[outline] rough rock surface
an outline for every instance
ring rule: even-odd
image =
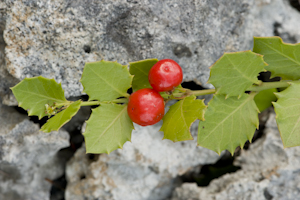
[[[193,80],[205,86],[209,75],[209,66],[213,63],[225,52],[251,49],[252,36],[266,36],[279,35],[287,42],[300,42],[300,13],[291,7],[287,0],[166,0],[163,5],[159,0],[96,1],[86,0],[5,0],[0,2],[0,98],[6,105],[17,105],[9,89],[24,77],[41,76],[54,78],[63,85],[67,97],[80,95],[82,87],[79,82],[84,63],[101,59],[117,60],[123,64],[140,59],[153,57],[175,59],[183,68],[185,81]],[[84,146],[78,151],[68,165],[66,199],[156,199],[166,199],[177,185],[175,177],[198,165],[213,163],[219,158],[216,154],[208,150],[196,146],[196,141],[178,143],[162,140],[158,125],[146,128],[137,127],[132,136],[132,143],[126,143],[123,150],[118,150],[108,155],[86,155]],[[264,138],[254,143],[248,151],[244,151],[235,164],[242,166],[242,170],[235,173],[226,175],[214,181],[206,188],[199,188],[194,184],[184,184],[173,192],[172,200],[191,199],[298,199],[300,189],[299,148],[283,149],[272,117]],[[44,179],[53,179],[62,174],[62,165],[57,164],[55,152],[69,144],[66,132],[52,133],[46,135],[38,132],[38,127],[20,115],[14,113],[13,109],[0,105],[0,199],[48,199],[50,186]]]
[[[175,177],[184,173],[193,167],[201,164],[214,163],[219,157],[216,153],[200,147],[196,147],[196,141],[191,141],[175,143],[168,140],[162,140],[163,136],[161,132],[158,132],[159,124],[154,126],[144,127],[136,126],[136,130],[132,134],[132,143],[126,142],[122,150],[117,150],[108,155],[102,154],[92,162],[88,159],[89,155],[85,155],[85,147],[83,146],[75,155],[67,165],[66,174],[68,183],[66,191],[66,199],[107,199],[112,199],[116,200],[121,199],[139,200],[144,199],[164,199],[170,195],[174,186],[176,185]]]
[[[269,36],[276,35],[281,37],[284,42],[291,43],[300,43],[300,22],[299,24],[300,17],[300,13],[295,8],[291,7],[290,2],[286,0],[255,0],[255,7],[253,10],[254,19],[253,24],[253,35],[256,36],[265,36],[263,37]]]
[[[5,28],[6,18],[7,15],[6,10],[6,6],[4,2],[0,2],[0,98],[2,98],[2,102],[7,105],[16,105],[17,103],[9,87],[11,87],[18,83],[18,79],[17,79],[10,74],[8,72],[6,68],[5,57],[4,51],[5,49],[5,45],[3,37],[3,32]]]
[[[24,77],[40,76],[51,77],[62,83],[66,96],[77,96],[81,94],[82,85],[79,83],[84,63],[103,59],[112,61],[117,60],[123,64],[142,59],[156,57],[160,59],[169,58],[176,60],[183,67],[184,81],[193,80],[205,85],[209,75],[208,67],[212,64],[226,51],[250,50],[252,38],[252,23],[250,11],[253,6],[254,0],[200,0],[194,1],[168,0],[163,3],[159,0],[150,1],[146,0],[137,1],[133,0],[122,1],[58,0],[48,1],[26,0],[5,0],[6,12],[6,27],[4,33],[6,60],[6,67],[10,74],[21,81]]]
[[[47,179],[52,180],[62,175],[64,168],[61,161],[56,156],[57,151],[62,148],[69,146],[69,136],[67,132],[61,131],[57,132],[45,133],[39,131],[39,126],[25,118],[25,116],[21,115],[12,108],[0,104],[0,181],[0,199],[11,200],[22,200],[26,199],[34,200],[49,199],[51,184],[45,180]]]
[[[288,148],[284,149],[282,143],[275,119],[275,114],[272,113],[266,125],[265,136],[258,141],[251,145],[249,150],[243,152],[236,160],[235,165],[241,166],[241,170],[235,173],[225,175],[212,181],[208,187],[198,187],[194,184],[187,183],[176,189],[173,194],[172,200],[188,199],[192,199],[196,197],[200,199],[215,200],[222,200],[239,199],[243,200],[278,199],[285,199],[289,200],[298,199],[300,195],[300,147]]]

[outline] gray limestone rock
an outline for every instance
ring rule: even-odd
[[[300,178],[300,147],[288,148],[284,149],[282,143],[275,119],[275,114],[272,113],[266,125],[265,136],[251,145],[249,150],[242,152],[235,162],[235,165],[241,166],[241,170],[235,173],[225,175],[212,181],[208,187],[197,187],[193,184],[184,184],[175,190],[173,194],[172,200],[187,199],[196,197],[200,199],[215,200],[224,200],[239,199],[244,200],[284,199],[289,200],[298,199],[300,195],[300,186],[299,182]],[[192,192],[185,192],[190,190]]]
[[[291,43],[300,43],[300,22],[299,24],[300,17],[300,13],[295,8],[291,7],[290,2],[286,0],[255,0],[255,9],[253,9],[254,20],[253,23],[253,31],[254,29],[253,35],[256,36],[264,36],[264,37],[268,36],[277,35],[281,37],[284,42]]]
[[[81,95],[82,86],[79,82],[85,62],[90,62],[103,59],[112,61],[117,60],[123,64],[142,59],[156,57],[160,59],[169,58],[176,60],[183,68],[185,82],[193,80],[207,87],[212,87],[206,84],[209,76],[209,67],[226,51],[248,50],[251,46],[252,36],[252,19],[251,10],[253,6],[254,0],[205,0],[187,1],[173,0],[161,1],[157,0],[151,1],[147,0],[135,1],[130,0],[122,1],[57,0],[49,1],[25,0],[5,0],[6,20],[6,26],[4,31],[6,68],[12,76],[19,80],[29,77],[41,75],[61,82],[67,97]]]
[[[66,193],[66,199],[106,199],[104,200],[112,199],[116,200],[121,199],[139,200],[144,199],[164,199],[170,195],[174,186],[176,185],[176,181],[175,177],[184,173],[195,166],[208,163],[214,163],[219,157],[216,153],[200,147],[196,147],[196,141],[190,141],[174,143],[168,140],[162,140],[163,136],[161,132],[158,133],[159,125],[144,127],[136,126],[136,130],[132,132],[132,143],[126,142],[123,149],[114,151],[110,155],[102,154],[92,162],[89,158],[89,155],[85,155],[85,150],[84,146],[79,150],[67,165],[66,174],[68,182]]]
[[[52,180],[57,178],[63,174],[64,167],[62,163],[56,155],[59,149],[69,146],[69,137],[68,133],[64,131],[45,133],[39,131],[39,126],[30,121],[18,113],[12,108],[0,104],[0,181],[0,199],[11,200],[25,200],[23,199],[34,200],[49,199],[51,184],[46,179]]]
[[[18,80],[10,74],[8,72],[5,67],[4,50],[4,42],[1,43],[1,29],[0,32],[0,99],[2,99],[2,103],[6,105],[16,105],[18,104],[15,98],[12,93],[12,91],[8,88],[12,87],[18,83]]]
[[[194,80],[206,87],[212,87],[206,83],[209,76],[209,67],[226,51],[236,51],[251,49],[252,36],[271,36],[275,33],[281,36],[287,42],[300,42],[299,26],[300,16],[285,0],[169,0],[165,1],[153,0],[101,1],[79,0],[54,0],[50,1],[26,0],[5,0],[0,2],[0,98],[6,105],[17,105],[9,88],[24,78],[41,75],[61,82],[67,97],[80,96],[83,88],[79,82],[84,63],[103,59],[112,61],[117,60],[122,64],[146,58],[170,58],[175,60],[183,67],[184,81]],[[66,199],[154,199],[166,199],[172,192],[173,188],[177,185],[175,177],[198,165],[213,163],[219,158],[216,154],[206,149],[196,146],[196,141],[175,143],[162,139],[162,134],[158,132],[159,125],[142,128],[137,126],[132,135],[132,143],[125,143],[123,150],[117,150],[109,155],[86,155],[84,146],[78,150],[67,166],[67,180]],[[187,199],[297,199],[300,189],[299,160],[299,148],[283,149],[274,121],[274,116],[269,119],[267,135],[252,145],[248,151],[244,151],[236,162],[243,169],[233,174],[228,174],[211,182],[209,187],[199,188],[192,184],[184,184],[173,192],[172,200]],[[62,174],[62,165],[57,162],[55,154],[61,148],[68,146],[68,134],[63,131],[46,134],[38,132],[38,126],[18,114],[14,114],[13,109],[0,105],[0,199],[48,199],[50,185],[44,178],[53,179]]]
[[[5,28],[6,18],[7,13],[6,12],[6,6],[4,2],[0,2],[0,99],[2,99],[2,103],[6,104],[7,105],[17,105],[17,103],[9,87],[11,87],[18,83],[18,79],[17,79],[10,74],[8,72],[6,68],[5,55],[4,53],[5,45],[3,37],[3,32]]]

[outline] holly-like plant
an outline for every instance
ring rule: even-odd
[[[183,88],[179,85],[182,79],[177,73],[181,71],[180,66],[175,75],[168,75],[168,71],[175,72],[177,63],[169,59],[160,61],[156,59],[150,59],[129,63],[129,68],[116,62],[104,61],[86,63],[82,75],[81,82],[84,88],[83,92],[89,96],[89,100],[84,102],[80,100],[74,102],[66,100],[62,87],[52,79],[41,77],[26,78],[11,89],[21,107],[28,111],[28,115],[35,115],[40,118],[47,116],[51,118],[40,129],[45,132],[57,131],[75,115],[81,106],[99,105],[93,109],[84,133],[87,153],[109,153],[118,148],[122,148],[124,143],[131,140],[131,133],[134,127],[132,121],[142,125],[150,125],[156,123],[162,118],[163,122],[160,131],[164,132],[164,138],[175,142],[193,139],[190,130],[190,125],[199,118],[198,137],[198,145],[213,150],[219,154],[226,149],[233,154],[238,145],[242,148],[247,140],[251,141],[255,131],[259,127],[258,113],[273,104],[275,108],[277,124],[285,147],[300,146],[300,81],[300,44],[293,45],[283,43],[280,37],[255,37],[253,51],[226,53],[211,67],[209,82],[216,88],[196,91]],[[262,82],[257,79],[259,72],[270,71],[272,77],[281,77],[281,81],[273,82]],[[214,94],[212,99],[207,106],[195,96]],[[178,100],[164,116],[164,102],[172,99]],[[129,96],[127,92],[132,86],[133,94]],[[282,92],[277,92],[277,88],[281,88]],[[164,64],[169,62],[168,67]]]

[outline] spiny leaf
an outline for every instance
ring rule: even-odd
[[[288,88],[283,91],[279,93],[276,93],[277,98],[278,96],[278,101],[275,103],[273,103],[275,109],[276,115],[276,119],[284,147],[290,147],[299,146],[300,144],[300,88],[300,83],[291,83],[291,84]]]
[[[257,77],[260,71],[264,71],[264,68],[267,64],[263,60],[262,56],[254,53],[250,51],[243,51],[245,52],[226,53],[211,67],[209,83],[213,84],[216,89],[216,94],[223,94],[227,97],[234,96],[239,96],[243,94],[248,87],[255,83],[259,83]]]
[[[265,69],[271,72],[271,77],[281,76],[283,79],[294,80],[300,79],[300,44],[288,44],[284,43],[280,37],[254,37],[254,46],[253,51],[260,54],[264,55],[264,59],[269,65]]]
[[[251,141],[255,131],[259,124],[258,115],[258,110],[253,99],[253,95],[243,94],[239,99],[236,97],[231,97],[226,99],[224,95],[214,95],[213,99],[209,102],[208,107],[205,113],[205,121],[200,121],[198,131],[198,145],[199,145],[212,150],[220,154],[223,150],[227,149],[233,154],[237,146],[239,146],[242,148],[247,140]]]
[[[127,66],[123,66],[117,62],[103,61],[96,62],[86,63],[82,75],[81,82],[84,88],[84,92],[89,95],[89,100],[109,101],[124,96],[128,96],[127,91],[131,86],[132,77],[129,73]]]
[[[277,99],[277,98],[274,93],[278,91],[277,90],[276,88],[272,88],[270,89],[264,90],[259,92],[259,93],[255,95],[254,100],[260,112],[261,112],[270,107],[271,105],[272,107],[272,102],[276,101]]]
[[[28,111],[28,116],[35,115],[40,119],[46,115],[46,109],[45,105],[47,104],[51,106],[55,103],[65,103],[69,102],[65,99],[64,92],[62,88],[60,82],[59,84],[53,79],[49,79],[39,76],[40,77],[26,78],[19,83],[15,86],[11,88],[14,95],[19,103],[19,106]]]
[[[160,130],[164,132],[164,139],[168,139],[174,142],[189,140],[194,140],[190,132],[190,127],[196,119],[204,120],[204,113],[206,109],[206,105],[204,104],[203,100],[196,100],[196,96],[189,96],[184,99],[179,101],[171,106],[169,110],[163,118],[163,124]]]
[[[148,75],[150,70],[157,61],[158,63],[158,59],[147,59],[145,60],[138,61],[136,62],[130,62],[130,66],[129,64],[130,70],[130,74],[134,75],[132,83],[133,92],[134,92],[140,89],[147,88],[152,88],[148,80]]]
[[[64,110],[60,112],[48,120],[41,128],[42,131],[45,132],[57,131],[65,124],[70,121],[73,116],[77,113],[80,107],[81,101],[82,100],[79,100],[71,104]]]
[[[114,150],[122,148],[124,143],[131,140],[131,133],[133,129],[133,124],[127,113],[127,105],[109,104],[101,104],[100,106],[92,110],[92,114],[87,122],[85,133],[83,134],[85,139],[86,145],[86,153],[106,153],[108,154]]]

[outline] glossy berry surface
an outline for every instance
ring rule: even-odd
[[[183,79],[183,75],[182,70],[178,63],[177,64],[174,60],[168,59],[164,59],[159,61],[150,69],[148,78],[151,85],[153,89],[159,92],[170,91],[172,90],[181,83]]]
[[[160,121],[164,115],[164,100],[158,92],[152,89],[146,88],[145,89],[141,89],[131,94],[129,98],[129,100],[127,110],[129,116],[132,121],[142,126],[152,125]]]

